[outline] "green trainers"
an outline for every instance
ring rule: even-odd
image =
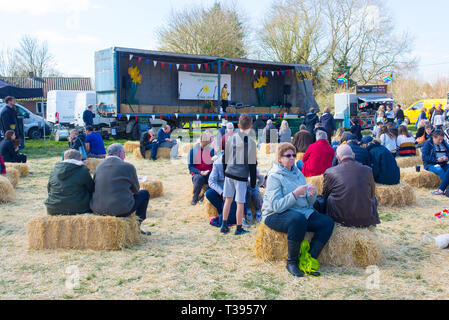
[[[318,260],[312,257],[309,252],[310,248],[310,245],[308,241],[304,240],[301,244],[300,249],[299,268],[303,273],[308,275],[317,277],[321,275],[319,271],[320,267]]]

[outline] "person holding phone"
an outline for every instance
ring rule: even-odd
[[[305,272],[299,269],[298,262],[301,244],[307,232],[314,232],[310,247],[309,253],[313,259],[318,259],[322,250],[332,235],[334,224],[333,220],[329,217],[316,211],[314,207],[317,197],[317,191],[315,187],[307,184],[304,176],[295,164],[296,156],[296,149],[291,143],[281,143],[278,149],[277,161],[269,172],[267,181],[262,210],[262,219],[266,226],[276,231],[287,234],[288,244],[288,257],[286,267],[289,273],[297,277],[304,277]],[[320,272],[317,270],[308,274],[312,276],[320,276]]]

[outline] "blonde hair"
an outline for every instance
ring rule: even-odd
[[[332,139],[332,142],[341,142],[342,137],[345,131],[344,128],[338,128],[336,132]]]
[[[279,144],[277,152],[277,158],[279,163],[281,159],[283,154],[287,151],[290,150],[292,150],[295,155],[297,152],[295,147],[290,143],[287,142]]]
[[[285,120],[283,120],[281,124],[281,125],[280,129],[283,130],[287,130],[289,129],[289,125],[287,121]]]
[[[418,129],[421,128],[425,127],[427,125],[431,123],[427,120],[425,119],[421,120],[420,121],[418,124]]]

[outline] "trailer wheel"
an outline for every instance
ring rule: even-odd
[[[134,140],[140,140],[139,132],[139,128],[138,123],[135,123],[135,124],[132,129],[131,134],[131,139]]]

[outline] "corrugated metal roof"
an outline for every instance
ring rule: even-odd
[[[22,88],[42,88],[44,92],[44,97],[47,98],[47,92],[53,90],[64,90],[87,91],[92,91],[94,90],[91,78],[71,77],[49,77],[39,78],[17,77],[0,77],[1,80],[5,81],[10,84]]]

